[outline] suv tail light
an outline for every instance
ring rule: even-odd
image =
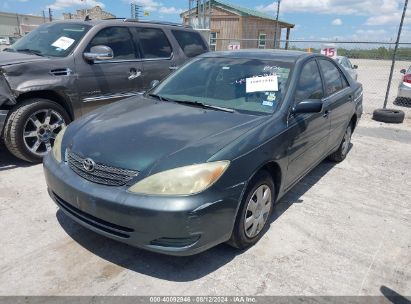
[[[410,83],[411,85],[411,74],[406,74],[405,76],[404,74],[403,81],[403,82]]]

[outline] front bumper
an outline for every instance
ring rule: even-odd
[[[173,255],[193,255],[228,240],[231,235],[237,209],[243,188],[243,184],[220,191],[207,191],[197,195],[181,197],[161,197],[137,195],[126,191],[127,187],[116,187],[99,185],[85,180],[72,171],[64,162],[59,165],[50,154],[43,159],[44,169],[49,194],[64,213],[80,224],[98,233],[111,238],[134,246],[152,251]]]
[[[3,133],[3,129],[5,125],[6,119],[9,111],[7,110],[0,110],[0,137]]]
[[[411,85],[407,85],[403,83],[402,82],[399,86],[398,91],[398,97],[401,98],[411,98]]]

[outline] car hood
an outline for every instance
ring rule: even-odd
[[[92,158],[95,162],[116,167],[141,171],[146,170],[162,171],[168,169],[190,164],[204,162],[226,145],[252,128],[263,122],[265,116],[259,116],[210,110],[178,104],[171,102],[159,102],[143,97],[124,100],[93,113],[90,117],[74,123],[71,131],[67,133],[69,142],[65,143],[73,152],[83,157]]]
[[[15,52],[1,51],[0,54],[0,66],[4,66],[16,64],[25,63],[35,61],[39,61],[44,60],[47,58],[35,55],[28,54],[20,52]]]

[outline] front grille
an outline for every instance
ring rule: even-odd
[[[138,171],[124,169],[112,167],[101,164],[96,163],[93,171],[89,171],[85,170],[83,166],[83,162],[85,159],[74,153],[70,151],[67,151],[67,161],[70,168],[77,174],[85,179],[95,183],[102,184],[110,186],[122,186],[126,184],[136,176],[138,175]]]
[[[59,207],[80,221],[85,223],[105,232],[121,238],[129,238],[134,229],[122,226],[112,223],[108,222],[96,217],[91,215],[76,208],[70,204],[65,201],[53,192],[52,193],[55,200]]]

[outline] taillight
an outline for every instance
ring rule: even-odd
[[[405,76],[404,74],[403,81],[403,82],[410,83],[411,85],[411,74],[406,74]]]

